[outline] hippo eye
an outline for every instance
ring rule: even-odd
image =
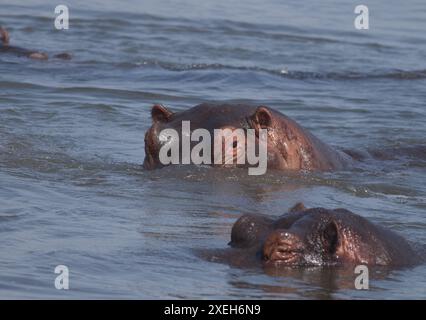
[[[332,254],[336,252],[338,243],[338,232],[336,224],[333,222],[329,222],[324,229],[322,234],[322,238],[324,246],[328,253]]]

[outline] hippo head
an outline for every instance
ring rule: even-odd
[[[230,243],[232,247],[258,248],[256,250],[266,266],[328,266],[361,264],[374,265],[409,265],[415,263],[419,258],[405,239],[390,231],[374,224],[362,217],[344,209],[333,209],[315,208],[307,209],[300,204],[274,222],[270,218],[250,215],[243,215],[233,226]]]
[[[154,105],[151,112],[153,124],[145,134],[145,153],[144,168],[151,169],[161,167],[165,164],[159,160],[160,149],[167,143],[171,143],[170,137],[166,138],[162,134],[165,129],[174,129],[178,134],[177,139],[182,140],[182,121],[189,121],[191,134],[197,129],[204,129],[214,138],[216,129],[229,129],[234,133],[237,129],[247,136],[248,128],[253,133],[254,145],[263,145],[266,152],[267,167],[274,169],[290,169],[290,170],[327,168],[331,166],[318,151],[318,146],[322,143],[307,132],[295,122],[278,112],[264,106],[253,106],[237,104],[209,104],[205,103],[181,112],[173,112],[161,105]],[[238,150],[242,145],[234,142],[230,148],[223,147],[224,154],[231,154],[231,163],[223,161],[222,165],[235,165],[238,161]],[[218,150],[213,150],[213,141],[210,156],[211,164],[217,165],[215,158]],[[263,140],[259,138],[259,131],[267,132]],[[191,148],[199,141],[191,141]],[[250,166],[246,160],[241,166]],[[257,147],[257,152],[261,147]]]
[[[342,256],[351,256],[346,253],[343,244],[343,232],[345,228],[333,215],[326,211],[313,214],[307,214],[294,221],[289,224],[288,220],[277,221],[273,229],[267,236],[264,242],[262,250],[263,258],[266,263],[282,264],[289,265],[328,265],[337,263]]]

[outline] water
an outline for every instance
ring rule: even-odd
[[[141,170],[144,154],[143,134],[150,125],[150,106],[158,101],[175,110],[182,110],[208,100],[246,102],[269,105],[293,118],[329,144],[353,150],[395,150],[425,144],[426,98],[426,4],[421,0],[404,3],[397,1],[363,1],[370,8],[370,31],[356,31],[353,26],[355,1],[306,2],[270,0],[261,5],[258,1],[164,1],[68,1],[71,19],[69,31],[56,31],[53,27],[55,1],[28,0],[24,7],[11,0],[1,0],[0,23],[10,29],[12,44],[53,53],[68,51],[75,55],[72,61],[33,61],[6,55],[0,56],[0,298],[385,298],[426,299],[426,266],[402,270],[391,270],[372,278],[369,291],[354,290],[352,276],[335,270],[309,269],[280,273],[267,273],[259,268],[240,268],[226,264],[207,262],[196,253],[200,250],[226,248],[232,224],[242,213],[265,213],[277,216],[300,200],[308,206],[344,207],[398,232],[413,242],[426,243],[425,227],[426,193],[425,156],[401,153],[387,160],[373,161],[351,171],[319,174],[292,175],[274,173],[259,177],[246,177],[246,170],[215,170],[208,168],[170,168],[149,172]],[[57,291],[54,286],[54,268],[61,263],[70,268],[70,291]]]

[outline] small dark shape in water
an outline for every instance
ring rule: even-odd
[[[71,60],[72,58],[71,54],[65,52],[63,53],[62,53],[54,55],[54,58],[56,58],[64,60]]]
[[[25,49],[20,47],[10,46],[10,35],[8,31],[4,28],[0,26],[0,38],[1,42],[0,47],[0,53],[6,53],[13,54],[17,56],[21,56],[37,60],[48,60],[48,55],[43,52]],[[54,55],[54,58],[65,60],[70,60],[72,56],[68,53],[62,53]]]

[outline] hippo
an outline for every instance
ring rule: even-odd
[[[190,121],[191,132],[200,128],[205,129],[213,135],[213,130],[227,128],[232,130],[239,129],[245,130],[254,129],[256,143],[260,143],[259,135],[260,129],[266,129],[267,135],[267,169],[298,171],[324,171],[344,169],[351,164],[352,158],[342,151],[335,149],[323,142],[293,120],[281,113],[267,106],[256,106],[244,104],[233,104],[203,103],[182,112],[173,112],[164,106],[157,104],[153,106],[151,111],[152,119],[152,124],[145,134],[145,158],[143,166],[147,169],[155,169],[165,165],[159,161],[160,148],[165,144],[160,138],[163,129],[173,129],[179,132],[183,121]]]
[[[4,28],[0,26],[0,38],[1,42],[0,49],[0,53],[7,53],[22,57],[26,57],[31,59],[40,60],[47,60],[48,56],[46,53],[34,50],[31,50],[19,47],[14,46],[10,46],[9,41],[10,43],[10,36],[8,31]],[[65,52],[54,55],[54,58],[65,60],[70,60],[72,56],[68,53]]]
[[[314,266],[327,267],[358,265],[403,267],[417,265],[425,260],[416,249],[402,237],[394,232],[377,225],[362,217],[345,209],[307,208],[300,202],[282,216],[275,220],[267,216],[246,214],[239,218],[232,227],[230,244],[233,250],[239,250],[239,254],[245,252],[261,260],[265,267],[310,267]]]

